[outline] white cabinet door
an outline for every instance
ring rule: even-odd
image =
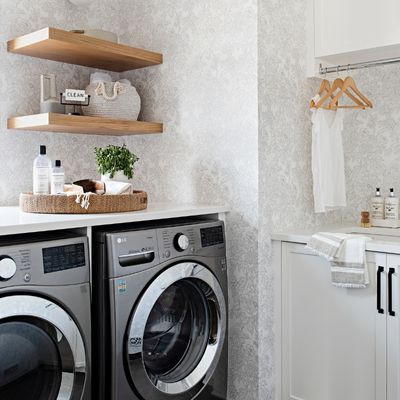
[[[388,292],[387,299],[388,299],[387,310],[387,400],[400,400],[400,255],[389,255],[387,257]]]
[[[400,43],[400,0],[385,0],[381,1],[373,0],[337,0],[333,1],[321,0],[314,0],[315,54],[317,58],[334,54],[338,54],[392,45],[396,45]]]
[[[386,256],[380,260],[378,255],[370,254],[368,260],[371,284],[365,289],[343,289],[332,286],[329,265],[327,261],[306,251],[303,244],[282,243],[282,252],[282,400],[384,400],[386,396],[385,390],[386,316],[377,312],[377,298],[376,271],[377,263],[386,262]],[[382,272],[382,299],[385,299],[385,274]]]

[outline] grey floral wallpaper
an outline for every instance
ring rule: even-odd
[[[381,187],[386,196],[391,186],[400,194],[400,170],[397,166],[399,162],[400,144],[398,129],[400,121],[400,90],[399,65],[395,65],[362,70],[352,73],[359,87],[374,103],[374,109],[362,111],[358,110],[346,111],[343,136],[347,193],[347,206],[344,210],[332,212],[325,215],[316,215],[313,210],[311,163],[311,129],[309,101],[319,88],[320,79],[306,79],[306,26],[307,20],[305,2],[297,0],[283,2],[276,0],[258,0],[259,59],[259,195],[259,309],[271,312],[259,312],[259,400],[274,400],[276,366],[275,362],[274,299],[274,272],[271,265],[270,233],[316,227],[332,223],[350,222],[359,223],[360,210],[369,209],[369,200],[373,196],[375,187]],[[331,74],[328,79],[335,79],[337,74]]]
[[[34,3],[27,0],[1,0],[0,93],[0,205],[16,204],[19,192],[31,189],[32,163],[39,144],[47,144],[50,157],[62,159],[69,180],[96,176],[93,152],[95,146],[126,143],[140,158],[134,185],[149,191],[150,201],[228,203],[232,210],[227,219],[230,281],[230,400],[273,400],[277,392],[275,386],[274,275],[271,266],[270,232],[344,221],[357,221],[360,210],[366,208],[376,186],[380,186],[385,194],[392,185],[400,195],[400,170],[397,166],[400,149],[397,128],[400,124],[399,99],[399,66],[390,66],[353,73],[358,85],[374,101],[374,109],[366,111],[347,111],[343,131],[345,155],[348,207],[342,211],[316,217],[313,211],[311,168],[311,130],[308,102],[319,86],[318,79],[305,79],[306,29],[305,2],[298,0],[221,0],[217,1],[171,0],[94,0],[88,8],[75,7],[66,0],[39,0]],[[39,73],[56,73],[58,89],[86,86],[92,69],[10,54],[6,53],[6,40],[46,26],[68,29],[87,27],[117,31],[121,42],[162,52],[166,61],[160,66],[113,76],[129,78],[137,88],[143,99],[142,119],[164,121],[165,134],[122,138],[52,133],[19,132],[6,130],[6,117],[37,112],[39,107]]]
[[[310,227],[333,222],[340,222],[342,217],[340,211],[323,216],[316,216],[313,211],[311,160],[311,130],[308,103],[314,92],[319,85],[316,79],[306,79],[306,17],[305,2],[297,0],[283,2],[272,0],[258,0],[259,64],[259,179],[259,309],[269,311],[259,313],[259,400],[274,400],[276,394],[275,381],[276,376],[275,349],[276,340],[274,322],[274,273],[271,262],[270,233],[297,228]]]
[[[20,192],[32,190],[32,163],[37,154],[39,144],[47,144],[49,156],[53,159],[61,159],[66,169],[67,181],[96,175],[93,148],[115,142],[113,138],[107,137],[63,134],[59,133],[46,133],[10,131],[6,129],[7,116],[25,115],[39,112],[40,73],[55,73],[57,82],[57,90],[62,91],[67,87],[85,87],[92,71],[88,68],[81,67],[7,53],[6,41],[15,37],[48,26],[70,29],[86,26],[100,26],[104,29],[115,30],[115,22],[120,14],[119,10],[104,3],[101,10],[96,8],[83,12],[66,0],[41,0],[34,2],[26,0],[16,1],[2,0],[0,7],[1,40],[0,55],[0,144],[2,169],[0,167],[0,205],[16,204]]]
[[[399,76],[400,66],[395,64],[394,65],[357,71],[353,75],[359,88],[370,98],[373,103],[374,107],[365,111],[358,110],[347,113],[344,123],[343,141],[345,152],[346,174],[346,182],[348,198],[348,206],[344,213],[343,218],[350,221],[359,221],[360,210],[369,209],[370,198],[374,195],[376,187],[380,187],[384,196],[389,195],[389,188],[393,187],[397,196],[400,196],[400,171],[398,167],[400,160],[400,139],[399,135],[400,117],[400,80]]]
[[[94,0],[89,8],[74,7],[66,0],[39,0],[35,2],[1,0],[0,97],[0,143],[2,154],[0,173],[0,205],[15,204],[20,191],[29,190],[31,186],[32,163],[39,144],[47,144],[51,159],[62,158],[69,180],[96,176],[93,153],[93,147],[125,142],[140,158],[134,183],[137,187],[147,189],[151,202],[191,202],[229,204],[232,211],[227,218],[228,255],[230,288],[230,399],[256,399],[258,395],[258,326],[257,322],[258,264],[257,251],[258,205],[257,190],[258,180],[257,39],[257,0],[183,1],[161,0]],[[56,73],[59,91],[71,86],[86,86],[91,69],[13,55],[6,52],[6,40],[48,25],[68,29],[86,27],[117,31],[121,42],[164,53],[165,62],[161,66],[121,75],[132,80],[143,99],[142,119],[165,122],[165,134],[119,138],[51,133],[18,132],[5,130],[7,116],[38,112],[39,73]]]
[[[230,268],[230,342],[229,399],[258,399],[257,298],[257,247],[258,207],[257,190],[258,183],[257,54],[257,2],[253,0],[207,0],[199,2],[194,0],[143,0],[129,3],[129,11],[123,15],[122,25],[127,27],[120,39],[125,41],[134,40],[139,46],[162,51],[166,62],[160,67],[136,71],[125,74],[135,85],[145,101],[142,116],[145,120],[162,119],[166,124],[166,134],[159,137],[128,137],[125,142],[142,156],[146,164],[138,175],[138,182],[149,191],[152,198],[181,202],[193,201],[229,204],[232,210],[227,221]],[[141,23],[132,24],[133,18]]]

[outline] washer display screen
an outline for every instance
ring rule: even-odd
[[[224,239],[223,230],[222,226],[215,226],[217,227],[213,227],[200,229],[202,247],[207,247],[225,243],[224,242]]]
[[[45,248],[42,251],[43,259],[44,273],[50,273],[70,269],[82,267],[86,265],[85,254],[85,248],[84,243],[80,243],[76,244]]]

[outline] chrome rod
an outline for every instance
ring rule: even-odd
[[[365,62],[342,65],[340,65],[327,67],[323,67],[320,63],[319,70],[319,75],[323,75],[336,72],[340,72],[354,70],[385,65],[400,63],[400,58],[390,58],[392,59],[387,59]]]

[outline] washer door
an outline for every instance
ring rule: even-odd
[[[226,311],[224,295],[217,279],[206,267],[193,263],[180,263],[171,267],[159,275],[146,290],[135,308],[128,327],[127,344],[127,362],[131,384],[144,399],[161,400],[173,397],[180,400],[192,399],[207,383],[215,369],[223,346],[226,328]]]
[[[0,298],[0,400],[17,400],[21,399],[38,400],[80,400],[82,395],[86,372],[86,359],[83,341],[78,328],[66,311],[51,301],[34,296],[24,295],[14,295]]]

